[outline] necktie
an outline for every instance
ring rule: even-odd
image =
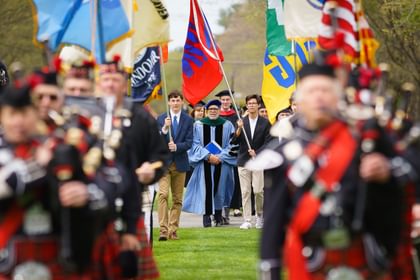
[[[178,123],[177,116],[174,116],[173,118],[173,122],[172,127],[173,125],[173,131],[174,135],[176,135],[178,127]]]

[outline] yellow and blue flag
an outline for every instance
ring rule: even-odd
[[[41,43],[47,42],[48,46],[53,52],[57,51],[60,45],[65,44],[77,45],[87,50],[94,52],[98,63],[104,62],[106,47],[126,36],[130,32],[130,27],[124,10],[119,0],[32,0],[35,24],[37,28],[36,33],[36,40]]]
[[[297,73],[300,68],[311,61],[310,50],[316,48],[316,43],[313,41],[309,41],[305,42],[299,42],[295,44],[296,47],[295,54],[285,56],[280,56],[270,55],[268,51],[265,52],[263,71],[262,93],[262,97],[268,113],[270,121],[273,123],[278,112],[290,106],[289,100],[291,95],[296,90]],[[296,54],[296,66],[295,63],[295,56]]]

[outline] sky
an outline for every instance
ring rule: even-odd
[[[186,38],[187,28],[189,17],[189,4],[190,0],[166,0],[166,5],[169,12],[170,20],[170,32],[172,40],[169,45],[169,49],[172,50],[176,48],[183,47]],[[198,0],[201,6],[203,11],[206,16],[209,23],[211,29],[214,34],[219,34],[223,32],[223,27],[219,26],[217,22],[219,21],[220,10],[229,8],[233,4],[243,1],[241,0]]]

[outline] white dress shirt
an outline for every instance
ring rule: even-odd
[[[258,120],[258,116],[254,119],[253,120],[250,116],[249,119],[249,121],[251,134],[251,138],[253,138],[256,126]]]

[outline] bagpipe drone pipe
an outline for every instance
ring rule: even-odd
[[[116,199],[124,192],[122,181],[123,176],[115,162],[116,150],[120,145],[123,131],[112,124],[120,118],[115,113],[115,103],[113,98],[106,99],[69,97],[66,101],[61,113],[55,112],[50,112],[49,116],[55,124],[55,128],[51,132],[47,141],[53,141],[53,157],[49,165],[49,170],[54,192],[52,201],[54,201],[58,210],[61,232],[60,260],[64,268],[69,271],[81,271],[89,265],[91,252],[95,238],[109,220],[113,218],[112,208]],[[74,181],[82,182],[87,186],[88,196],[88,204],[83,207],[61,207],[58,203],[58,193],[61,185]]]

